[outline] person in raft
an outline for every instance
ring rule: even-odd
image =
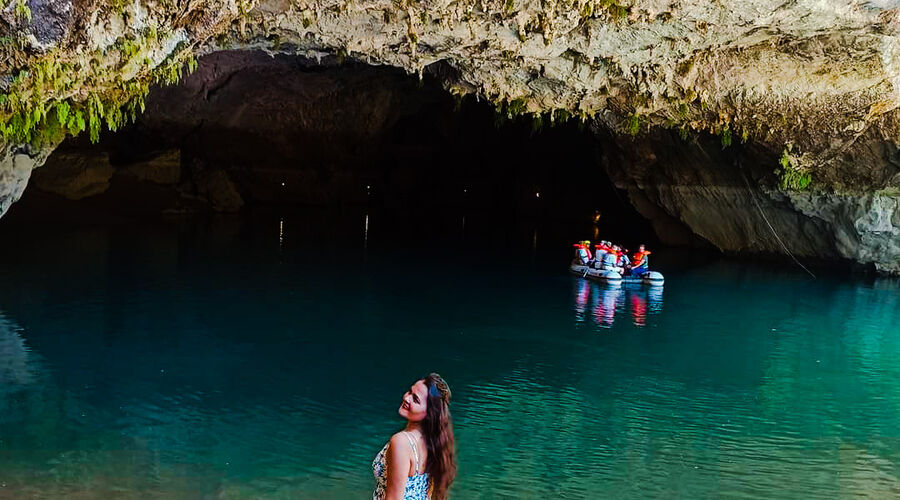
[[[585,265],[589,265],[593,262],[593,257],[590,251],[590,241],[585,240],[577,243],[573,245],[576,249],[575,262],[577,264]]]
[[[649,272],[649,258],[650,252],[645,249],[645,245],[641,244],[638,250],[633,256],[632,261],[632,266],[630,272],[632,276],[640,277]]]
[[[625,270],[631,268],[631,262],[628,256],[628,249],[622,248],[620,252],[617,253],[618,258],[616,266]]]
[[[609,249],[609,252],[604,254],[601,268],[605,270],[610,270],[615,271],[621,274],[623,270],[617,266],[619,249],[618,246],[614,245]]]
[[[403,396],[398,412],[407,422],[405,429],[395,434],[376,456],[373,462],[373,468],[376,484],[372,500],[447,500],[450,486],[456,476],[457,466],[455,452],[455,442],[449,408],[451,393],[447,384],[437,373],[433,373],[415,382]]]
[[[596,269],[602,269],[605,254],[609,253],[610,249],[607,241],[601,241],[600,244],[595,245],[594,261],[592,267]]]

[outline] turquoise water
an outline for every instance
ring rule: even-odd
[[[821,276],[814,281],[800,269],[657,252],[654,263],[668,278],[663,291],[637,287],[609,289],[566,274],[569,247],[548,228],[479,232],[477,217],[426,242],[427,228],[392,235],[362,213],[217,219],[199,222],[122,222],[91,226],[0,226],[0,497],[141,498],[366,498],[372,493],[371,460],[387,438],[402,425],[395,412],[404,389],[417,377],[434,369],[450,382],[461,467],[453,498],[763,498],[884,497],[900,495],[900,285],[895,281]]]

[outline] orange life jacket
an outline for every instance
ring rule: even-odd
[[[648,259],[645,258],[652,252],[644,250],[643,252],[639,251],[634,254],[632,260],[632,266],[636,268],[639,267],[647,267],[648,263]]]

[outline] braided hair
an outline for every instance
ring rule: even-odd
[[[428,391],[426,417],[421,421],[421,426],[428,453],[428,459],[425,470],[432,480],[432,500],[446,500],[450,486],[455,478],[457,470],[455,443],[449,407],[451,393],[447,384],[439,374],[431,373],[423,379]]]

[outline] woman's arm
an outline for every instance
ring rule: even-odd
[[[411,450],[408,442],[400,432],[391,437],[386,459],[386,476],[387,484],[385,500],[402,500],[404,495],[409,473],[411,456]]]

